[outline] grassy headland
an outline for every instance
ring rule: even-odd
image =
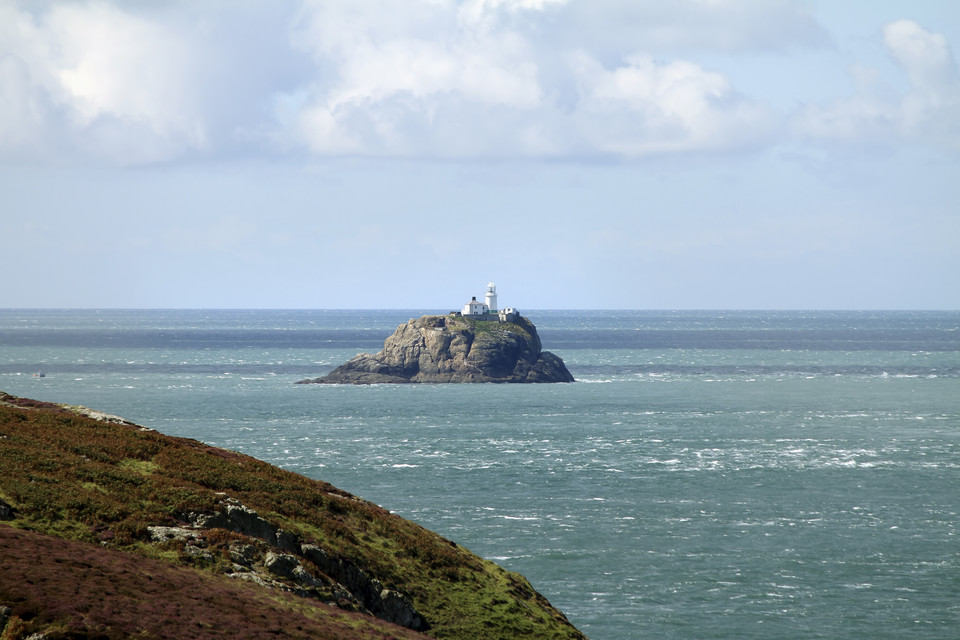
[[[326,483],[288,472],[250,457],[98,415],[96,420],[72,408],[0,394],[0,516],[8,520],[0,525],[0,623],[6,606],[6,639],[42,632],[48,637],[259,637],[424,637],[378,619],[394,620],[436,638],[523,638],[576,639],[584,637],[523,578],[473,554],[449,540]]]

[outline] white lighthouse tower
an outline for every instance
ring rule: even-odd
[[[497,298],[496,287],[494,283],[490,282],[487,286],[485,296],[485,302],[491,313],[496,313],[498,309],[497,304]]]

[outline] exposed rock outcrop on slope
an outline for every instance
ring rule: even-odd
[[[383,349],[377,354],[361,353],[325,376],[299,382],[305,383],[362,384],[389,383],[472,383],[485,382],[518,383],[573,382],[573,378],[560,357],[541,348],[541,342],[533,323],[520,315],[508,323],[451,314],[440,316],[425,316],[402,325],[385,341]]]

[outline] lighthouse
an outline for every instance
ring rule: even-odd
[[[496,287],[494,283],[490,282],[487,286],[485,296],[485,302],[488,308],[491,313],[496,313],[498,308],[497,305],[497,298]]]

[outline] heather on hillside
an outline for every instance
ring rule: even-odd
[[[45,638],[67,637],[196,639],[201,638],[225,638],[248,640],[276,637],[330,640],[368,639],[407,639],[424,638],[419,633],[282,592],[268,592],[250,583],[231,580],[222,576],[80,542],[70,541],[0,525],[0,552],[4,565],[0,575],[0,601],[10,608],[6,638],[41,631]]]

